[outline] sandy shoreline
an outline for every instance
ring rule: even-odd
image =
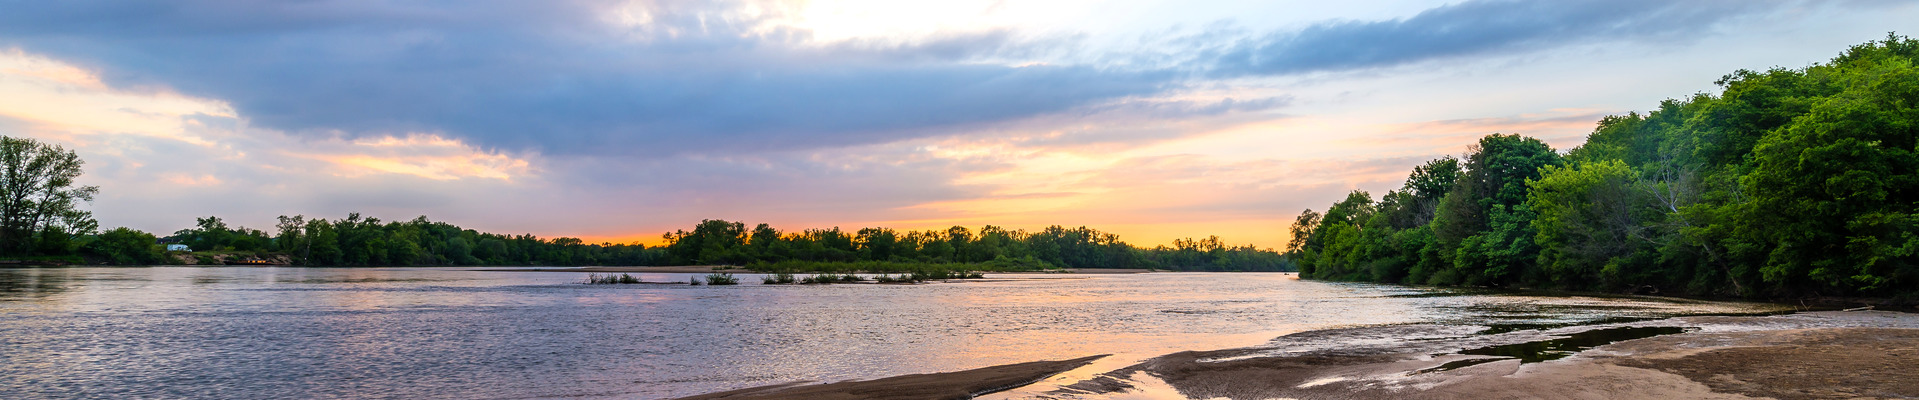
[[[957,400],[970,399],[980,395],[1030,384],[1050,376],[1086,365],[1105,356],[1101,355],[1068,360],[1030,362],[943,373],[906,375],[865,381],[853,381],[817,384],[792,383],[751,388],[686,397],[678,400],[847,400],[864,399],[887,400]]]
[[[1271,398],[1406,399],[1590,399],[1613,398],[1730,399],[1854,399],[1919,397],[1919,314],[1878,311],[1843,312],[1831,311],[1764,316],[1701,316],[1480,335],[1478,327],[1403,325],[1324,330],[1290,334],[1262,347],[1168,354],[1071,384],[1040,384],[989,398],[1095,399],[1124,398],[1267,399]],[[1092,361],[1082,359],[1017,364],[964,371],[813,385],[789,384],[694,396],[685,399],[802,399],[967,398],[961,397],[898,396],[902,393],[956,393],[953,388],[979,382],[1035,382]],[[1603,339],[1574,346],[1565,343],[1626,332],[1637,336]],[[1523,354],[1564,357],[1544,360],[1522,360]]]
[[[1325,346],[1291,353],[1284,344],[1265,348],[1176,353],[1054,390],[1038,397],[1070,399],[1159,390],[1185,398],[1517,399],[1648,398],[1746,399],[1751,398],[1804,399],[1919,398],[1919,314],[1868,311],[1864,312],[1815,312],[1784,315],[1740,317],[1702,316],[1489,335],[1458,335],[1440,326],[1395,326],[1307,332],[1282,338],[1275,343],[1335,341],[1398,335],[1412,340],[1386,345]],[[1458,354],[1463,350],[1488,348],[1529,350],[1552,349],[1552,341],[1588,331],[1677,328],[1688,331],[1597,345],[1561,359],[1532,362],[1493,356]],[[1447,365],[1466,365],[1444,371]]]

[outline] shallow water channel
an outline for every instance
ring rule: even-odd
[[[1285,334],[1329,328],[1414,323],[1454,325],[1492,332],[1626,319],[1760,311],[1760,304],[1532,295],[1297,280],[1280,273],[1006,274],[972,282],[920,284],[760,285],[756,275],[742,275],[740,286],[584,285],[585,273],[472,271],[454,268],[0,268],[0,398],[582,398],[666,398],[791,381],[831,381],[959,370],[1028,361],[1114,354],[1085,371],[1104,371],[1170,352],[1258,346]],[[695,274],[634,274],[652,282],[684,282]]]

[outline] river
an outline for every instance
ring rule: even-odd
[[[1497,330],[1708,313],[1753,312],[1766,307],[1747,303],[1540,295],[1298,280],[1283,273],[993,274],[978,282],[918,284],[760,285],[756,275],[743,275],[739,286],[585,285],[583,273],[474,271],[460,268],[284,268],[212,267],[88,268],[0,268],[0,398],[457,398],[462,399],[587,398],[656,399],[793,381],[833,381],[959,370],[1019,362],[1113,354],[1085,371],[1102,371],[1171,352],[1258,346],[1282,335],[1316,329],[1410,323],[1457,325]],[[648,282],[685,282],[695,274],[635,274]]]

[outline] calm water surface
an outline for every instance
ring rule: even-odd
[[[1746,304],[1489,294],[1377,285],[1301,281],[1284,274],[1161,273],[1124,275],[994,275],[982,282],[912,285],[761,286],[756,275],[744,275],[740,286],[584,285],[582,273],[474,271],[432,268],[378,269],[157,267],[0,269],[0,398],[663,398],[792,381],[830,381],[956,370],[1027,361],[1116,354],[1096,367],[1123,365],[1170,352],[1254,346],[1288,333],[1334,327],[1404,323],[1431,323],[1509,327],[1750,310]],[[646,281],[684,282],[694,274],[641,274]]]

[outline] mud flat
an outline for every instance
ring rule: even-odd
[[[1802,399],[1919,398],[1919,314],[1878,311],[1840,312],[1835,311],[1766,316],[1695,316],[1625,323],[1492,333],[1480,326],[1400,325],[1304,332],[1279,338],[1267,345],[1253,348],[1171,354],[1056,388],[1026,388],[1021,395],[998,398],[1104,399],[1117,398],[1270,399],[1575,399],[1630,398],[1743,399],[1755,398]]]

